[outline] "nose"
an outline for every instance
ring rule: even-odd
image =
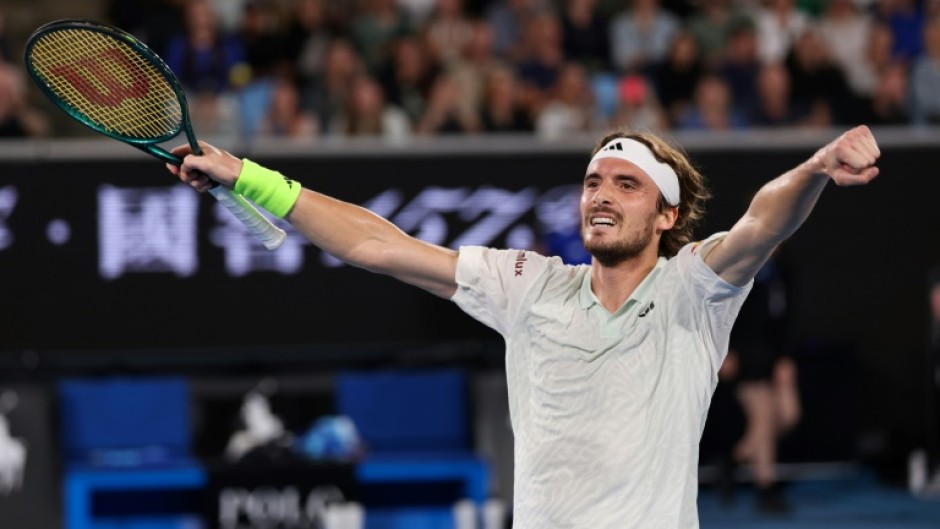
[[[600,183],[596,189],[594,193],[593,200],[596,205],[608,204],[611,202],[609,198],[609,191],[608,186],[604,183]]]

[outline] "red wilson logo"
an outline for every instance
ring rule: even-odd
[[[101,54],[101,59],[94,57],[86,57],[72,64],[60,65],[51,70],[54,74],[63,78],[77,91],[93,104],[106,107],[117,107],[127,98],[141,98],[146,96],[150,87],[148,77],[133,75],[137,68],[123,52],[116,48],[112,48]],[[124,84],[112,70],[118,67],[123,68],[126,74],[121,77],[134,80],[129,86]],[[103,92],[98,86],[105,88]]]

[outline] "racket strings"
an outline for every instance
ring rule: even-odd
[[[85,117],[108,131],[132,138],[153,139],[175,134],[182,122],[182,109],[173,88],[158,69],[132,47],[117,39],[95,31],[72,29],[66,29],[46,34],[35,43],[30,55],[34,70],[40,74],[54,94]]]

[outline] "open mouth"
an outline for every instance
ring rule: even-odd
[[[607,217],[596,216],[589,219],[590,225],[593,227],[611,227],[615,225],[615,222],[613,218]]]

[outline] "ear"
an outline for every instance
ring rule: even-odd
[[[679,213],[678,210],[678,206],[673,207],[668,207],[663,209],[658,215],[659,219],[657,227],[661,230],[665,231],[673,228],[678,218]]]

